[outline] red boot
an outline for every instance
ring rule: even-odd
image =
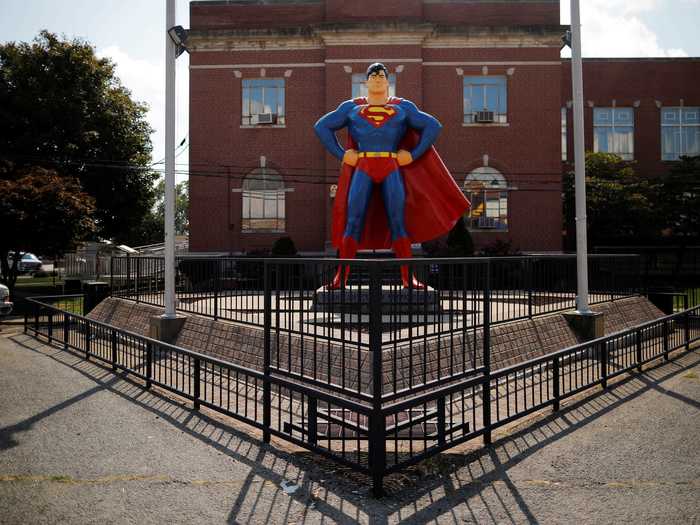
[[[343,286],[347,286],[347,283],[350,272],[350,265],[339,265],[332,281],[324,287],[327,290],[335,290],[339,289]],[[339,251],[339,258],[344,259],[351,259],[355,257],[358,249],[358,243],[352,236],[344,236]]]
[[[407,265],[402,265],[400,269],[401,272],[402,284],[405,289],[410,287],[414,289],[421,290],[425,289],[426,285],[418,280],[414,275],[409,275],[409,269]],[[411,258],[412,254],[410,240],[406,237],[401,237],[403,238],[396,239],[393,244],[393,249],[397,258]]]

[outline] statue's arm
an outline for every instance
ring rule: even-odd
[[[314,126],[314,130],[324,147],[334,156],[342,161],[345,151],[338,142],[335,132],[342,128],[347,126],[350,112],[355,105],[353,100],[342,102],[337,109],[328,113],[319,119]]]
[[[419,110],[414,103],[405,100],[401,104],[406,108],[408,126],[417,130],[420,132],[420,140],[414,149],[410,152],[413,159],[415,160],[425,153],[436,140],[442,128],[440,122],[433,116]]]

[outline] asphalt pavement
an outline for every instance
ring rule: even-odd
[[[652,364],[643,374],[627,374],[605,391],[598,390],[564,404],[556,415],[547,410],[498,435],[492,448],[483,448],[478,440],[466,444],[385,481],[390,495],[378,501],[370,496],[368,480],[330,461],[275,440],[271,446],[262,445],[259,432],[220,415],[192,411],[190,404],[155,390],[146,392],[140,384],[82,357],[38,342],[21,333],[21,326],[0,326],[0,523],[339,523],[684,523],[700,523],[700,351],[675,354],[673,362]]]

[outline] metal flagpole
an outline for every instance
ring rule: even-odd
[[[165,271],[165,312],[163,318],[172,319],[176,317],[175,308],[175,235],[174,227],[175,209],[175,177],[174,173],[175,153],[175,73],[176,45],[170,37],[168,30],[175,25],[175,0],[166,0],[166,13],[165,42],[166,54],[165,58],[166,84],[165,133],[165,222],[164,226],[165,236],[165,251],[164,255]]]
[[[588,295],[587,233],[585,179],[585,154],[584,135],[583,90],[580,15],[579,0],[571,0],[571,36],[573,97],[574,135],[575,188],[576,239],[577,273],[577,286],[576,311],[581,314],[592,314],[589,304]]]

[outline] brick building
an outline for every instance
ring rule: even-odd
[[[343,101],[360,94],[366,65],[380,60],[389,67],[394,94],[411,100],[440,120],[444,127],[436,145],[449,170],[474,203],[467,223],[478,246],[500,239],[510,240],[523,251],[561,251],[562,210],[561,181],[567,160],[573,159],[570,62],[560,58],[561,38],[567,28],[559,24],[559,0],[352,0],[234,0],[190,2],[190,250],[238,253],[269,248],[277,237],[291,236],[300,252],[328,251],[330,217],[339,162],[325,152],[313,133],[313,122]],[[666,163],[681,154],[700,154],[700,59],[589,59],[584,62],[587,149],[618,152],[639,162],[639,169],[655,173],[667,169]]]

